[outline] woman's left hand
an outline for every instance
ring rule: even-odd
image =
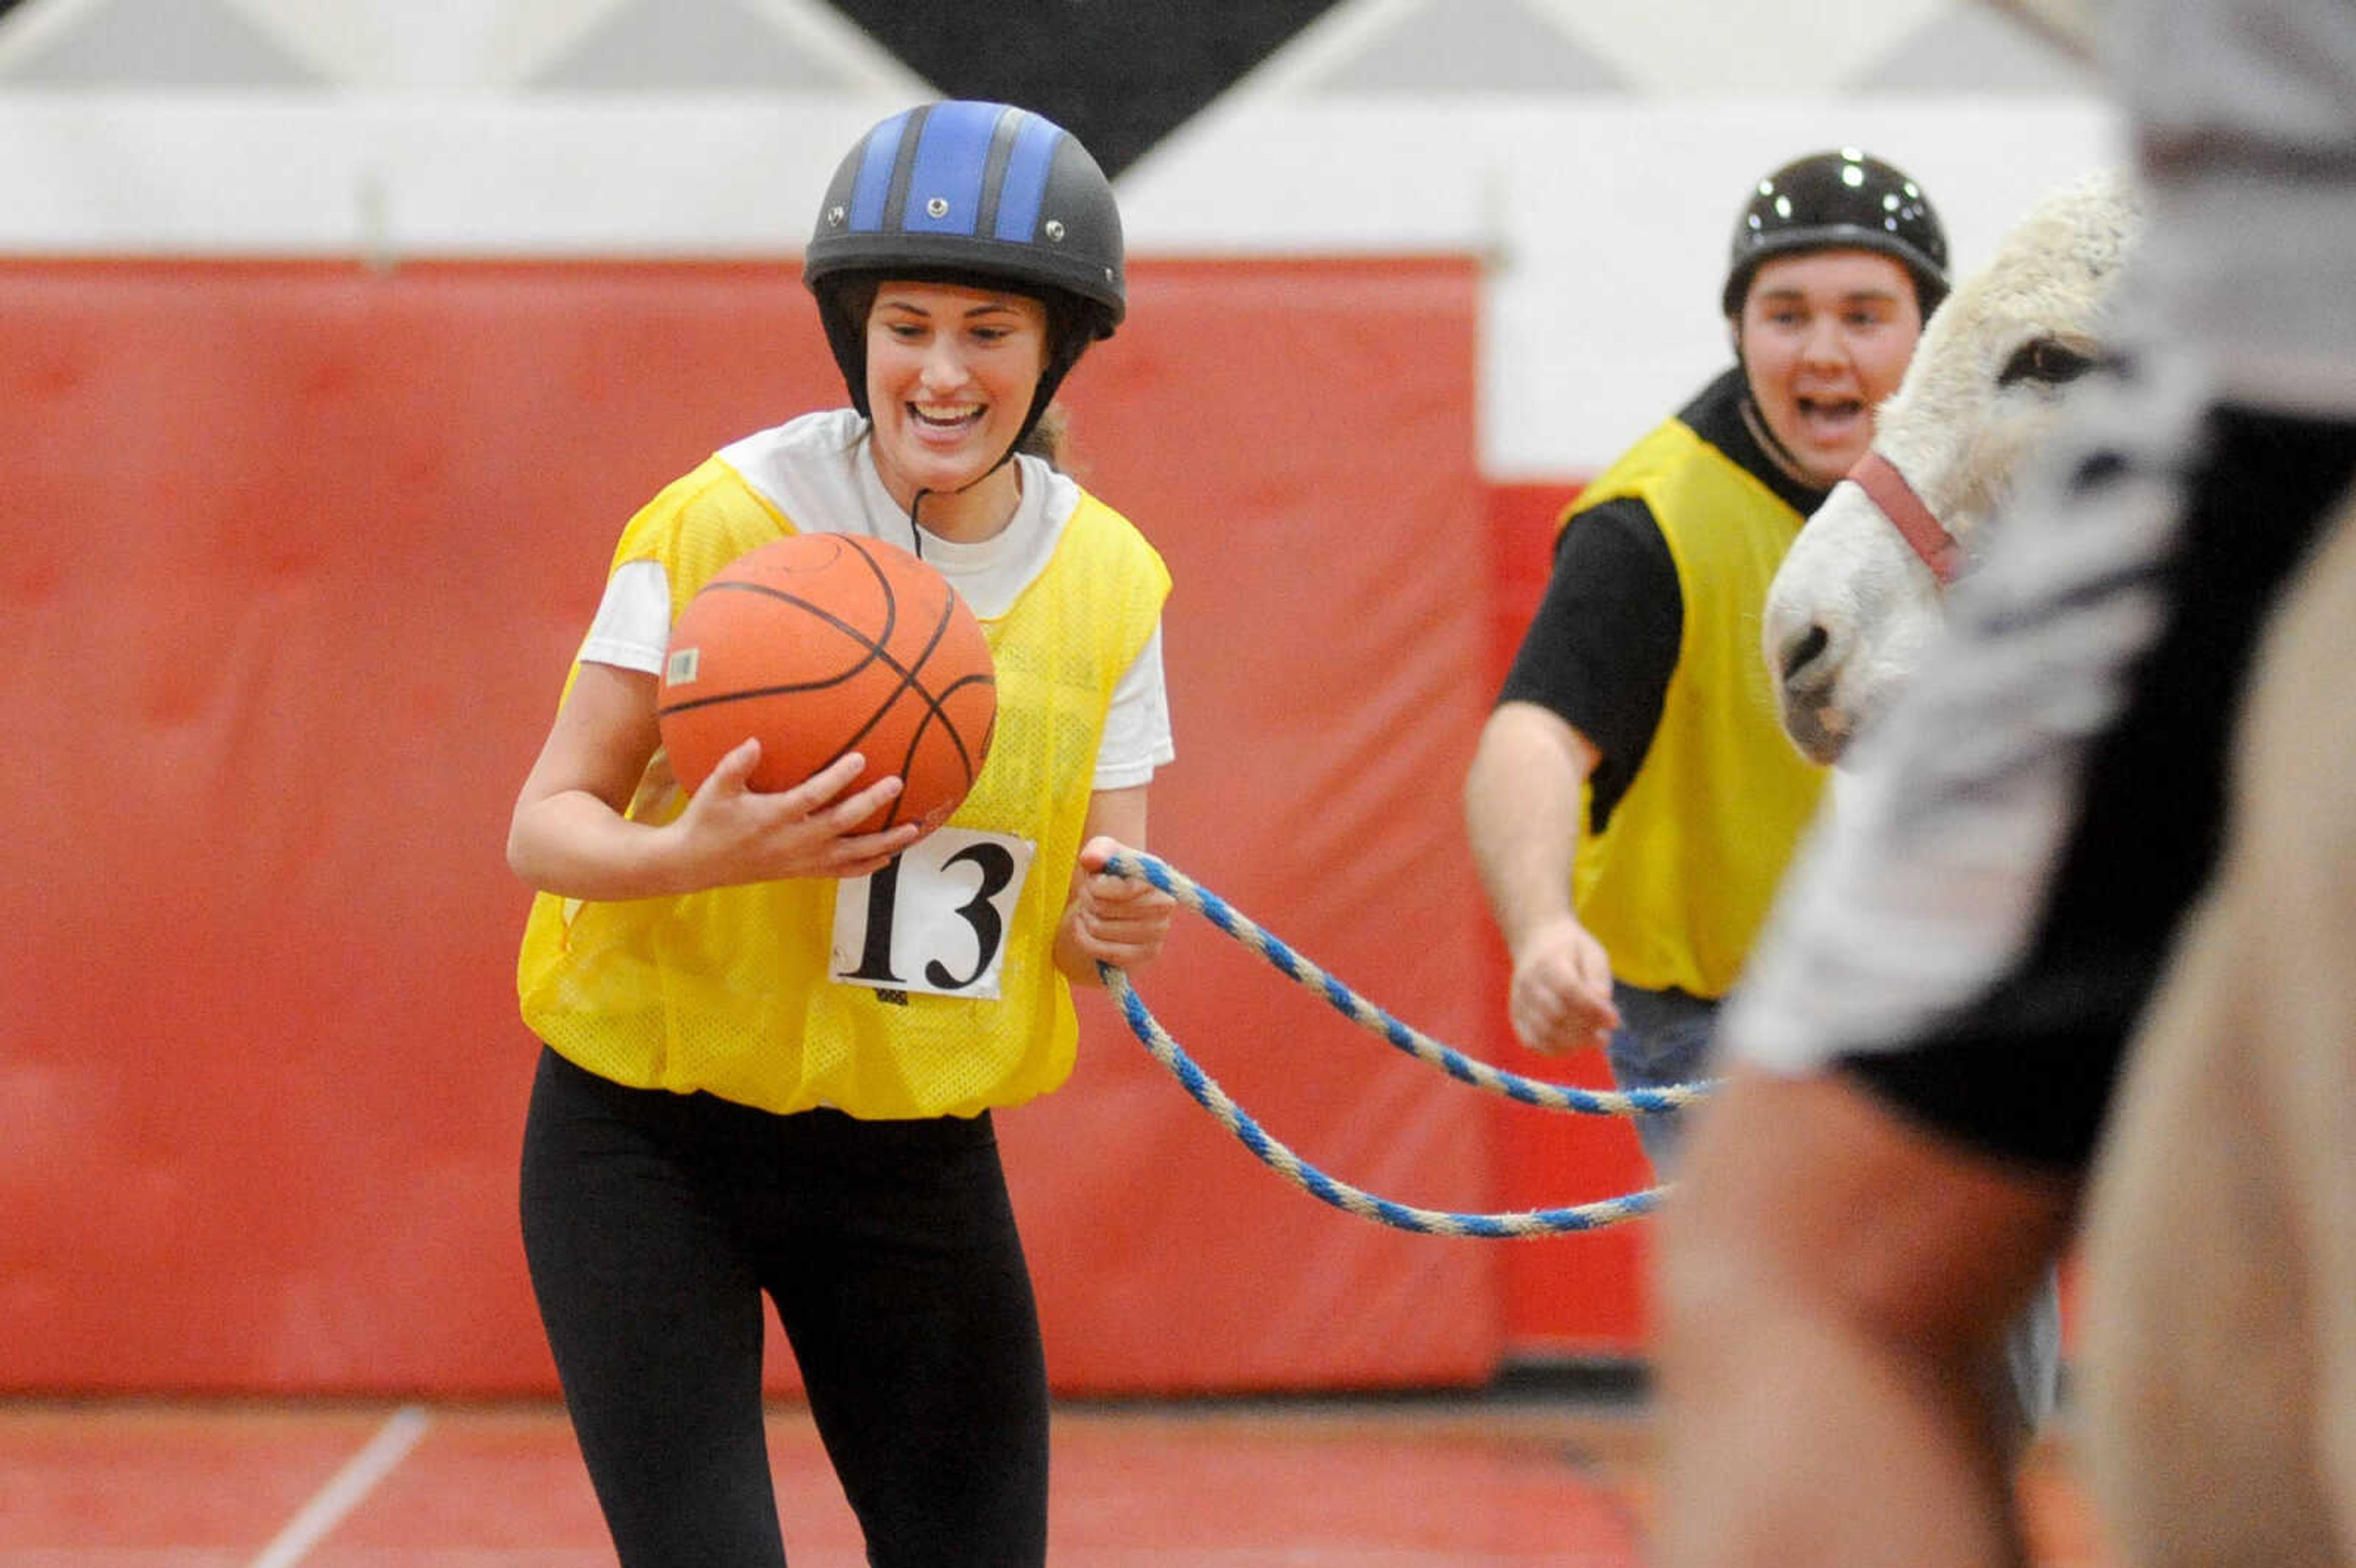
[[[1129,848],[1110,837],[1097,837],[1084,846],[1079,856],[1079,870],[1057,934],[1057,964],[1070,978],[1088,984],[1101,983],[1095,967],[1098,962],[1132,972],[1151,963],[1161,952],[1177,908],[1175,899],[1143,880],[1113,875],[1103,869],[1112,857]]]

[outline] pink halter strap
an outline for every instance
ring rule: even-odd
[[[1932,513],[1894,464],[1876,452],[1869,451],[1847,475],[1898,530],[1911,549],[1924,561],[1942,588],[1951,583],[1961,563],[1961,551],[1954,539]]]

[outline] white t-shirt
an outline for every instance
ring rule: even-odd
[[[950,582],[980,619],[1001,616],[1047,563],[1081,496],[1076,484],[1033,456],[1016,457],[1022,496],[1008,526],[988,540],[966,544],[916,530],[886,491],[869,454],[867,421],[850,409],[807,415],[725,446],[719,454],[802,530],[860,535],[913,548]],[[1103,791],[1146,784],[1174,755],[1158,625],[1115,688],[1098,758],[1093,787]],[[671,627],[668,576],[659,561],[626,562],[614,572],[579,655],[580,659],[659,675]]]

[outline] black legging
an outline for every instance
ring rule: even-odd
[[[802,1375],[811,1413],[878,1568],[1034,1568],[1045,1559],[1049,1399],[1035,1306],[989,1117],[863,1123],[828,1110],[781,1117],[707,1096],[623,1088],[543,1051],[526,1128],[521,1171],[522,1230],[531,1277],[571,1417],[623,1568],[777,1568],[785,1563],[763,1429],[761,1294],[775,1301]]]

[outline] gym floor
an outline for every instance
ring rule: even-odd
[[[1641,1398],[1549,1392],[1062,1404],[1056,1412],[1053,1557],[1064,1568],[1636,1568],[1652,1509],[1650,1427]],[[549,1404],[425,1405],[141,1401],[0,1403],[0,1568],[593,1568],[614,1561],[561,1408]],[[773,1465],[793,1568],[860,1568],[861,1540],[804,1412],[780,1403],[769,1417]],[[2066,1416],[2025,1466],[2021,1491],[2036,1563],[2047,1568],[2100,1568],[2104,1562],[2073,1476]]]

